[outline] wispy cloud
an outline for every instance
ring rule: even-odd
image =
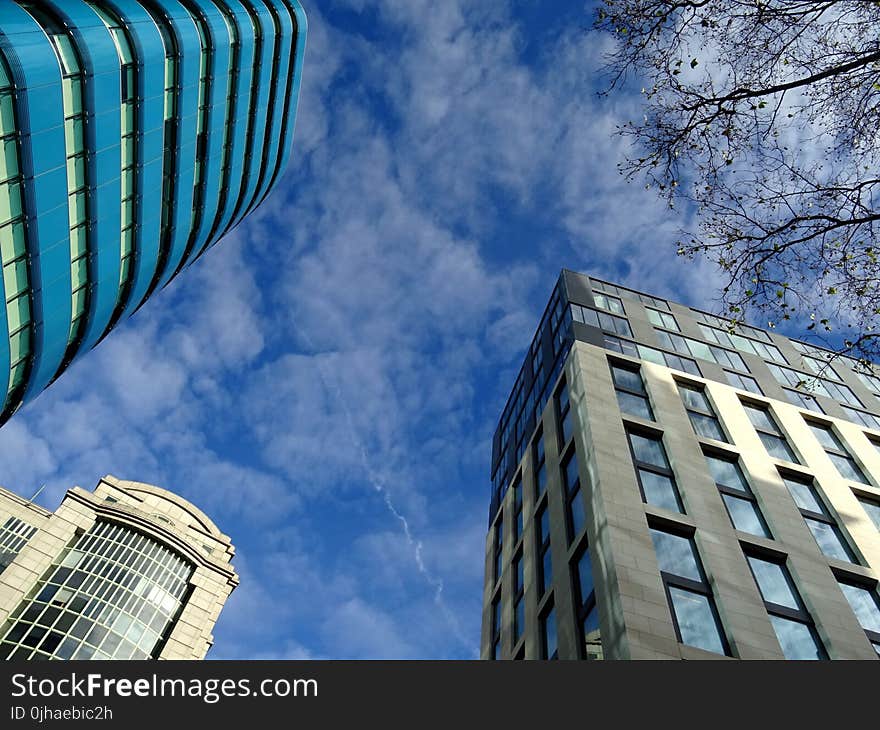
[[[639,254],[667,244],[682,218],[664,208],[650,192],[622,183],[614,166],[625,148],[610,134],[634,107],[626,101],[610,107],[595,97],[596,40],[567,23],[537,30],[517,18],[517,4],[455,0],[437,5],[423,0],[334,0],[325,8],[310,8],[310,36],[293,163],[281,185],[253,216],[0,431],[0,482],[22,491],[47,481],[46,505],[53,506],[72,483],[90,486],[105,472],[166,486],[197,502],[234,538],[242,581],[215,629],[217,657],[474,657],[478,646],[490,442],[493,426],[560,267],[629,274],[630,283],[672,294],[675,280],[688,282],[692,300],[706,271],[678,268],[670,256],[643,268]]]

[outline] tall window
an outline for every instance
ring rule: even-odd
[[[513,490],[514,510],[515,516],[513,525],[514,529],[513,541],[515,545],[523,533],[523,489],[521,477],[518,477],[514,485]]]
[[[667,458],[661,436],[628,430],[628,437],[643,501],[649,504],[681,513],[684,512],[675,482],[674,475]]]
[[[546,503],[539,513],[536,522],[538,528],[536,537],[538,556],[538,595],[539,601],[552,586],[552,574],[551,539],[548,507]]]
[[[498,589],[492,603],[492,659],[497,660],[501,658],[501,636],[502,616],[501,591]]]
[[[806,422],[843,478],[851,481],[869,485],[869,481],[861,469],[834,433],[831,426],[810,421]]]
[[[840,587],[876,652],[880,656],[880,601],[878,597],[876,584],[870,587],[865,585],[847,580],[838,579]]]
[[[774,559],[747,554],[746,556],[752,573],[763,599],[771,622],[786,659],[795,660],[811,660],[828,659],[827,655],[815,629],[812,618],[806,609],[800,596],[784,563]]]
[[[861,495],[856,497],[878,530],[880,530],[880,501],[870,499]]]
[[[692,537],[651,527],[651,535],[674,622],[677,638],[682,643],[721,654],[728,654],[727,648],[713,599],[712,592],[705,575]]]
[[[557,414],[557,428],[559,435],[559,447],[560,453],[572,435],[572,415],[571,411],[568,386],[566,382],[562,382],[556,396]]]
[[[513,643],[514,647],[523,634],[525,627],[524,573],[524,562],[521,550],[514,558],[513,563],[513,585],[514,607]]]
[[[504,524],[503,520],[500,516],[496,521],[495,528],[494,565],[494,579],[496,586],[501,578],[503,567],[503,528]]]
[[[849,562],[856,562],[853,553],[846,541],[836,521],[832,516],[812,479],[804,477],[796,477],[786,474],[782,474],[783,480],[822,552],[825,556]]]
[[[582,532],[585,522],[585,515],[583,498],[581,493],[577,458],[575,450],[571,449],[563,461],[562,468],[563,485],[565,490],[569,536],[570,543]]]
[[[543,434],[540,430],[535,438],[533,449],[534,469],[534,477],[536,500],[543,494],[546,487],[546,462]]]
[[[654,420],[646,389],[638,367],[627,367],[612,363],[611,370],[617,398],[620,409],[623,413],[648,420]]]
[[[558,659],[558,644],[555,612],[552,603],[548,603],[548,605],[540,620],[541,632],[541,647],[543,659]]]
[[[685,406],[693,428],[696,434],[701,437],[727,442],[723,429],[703,389],[698,387],[678,382],[678,389]]]
[[[604,655],[602,648],[597,604],[589,549],[584,546],[575,561],[574,568],[575,597],[578,623],[580,629],[583,652],[582,656],[586,659],[602,659]]]
[[[759,437],[768,453],[772,457],[794,463],[799,463],[781,430],[770,413],[769,408],[765,406],[754,405],[749,403],[743,403],[744,408]]]
[[[720,492],[731,521],[735,529],[762,537],[772,538],[757,502],[744,476],[736,458],[708,453],[704,454],[711,473]]]

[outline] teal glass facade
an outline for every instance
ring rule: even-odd
[[[290,155],[306,35],[306,18],[297,0],[0,0],[0,254],[5,305],[0,311],[0,423],[53,382],[78,355],[90,349],[262,202],[281,176]]]

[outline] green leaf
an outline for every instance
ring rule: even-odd
[[[690,63],[690,66],[692,69],[696,67],[698,64],[698,60],[695,58],[694,57]]]

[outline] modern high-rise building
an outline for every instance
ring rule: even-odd
[[[230,541],[202,511],[174,494],[158,487],[109,477],[102,478],[93,492],[72,487],[54,514],[0,488],[0,659],[202,659],[213,644],[212,629],[228,596],[238,584],[238,577],[230,562],[235,552]]]
[[[502,415],[493,443],[491,504],[486,549],[481,654],[485,659],[711,659],[877,659],[880,648],[880,371],[773,332],[734,324],[717,316],[570,271],[563,270]]]
[[[0,0],[0,251],[5,307],[0,307],[0,424],[57,378],[78,355],[90,349],[262,202],[281,177],[290,153],[305,44],[306,22],[299,0]]]

